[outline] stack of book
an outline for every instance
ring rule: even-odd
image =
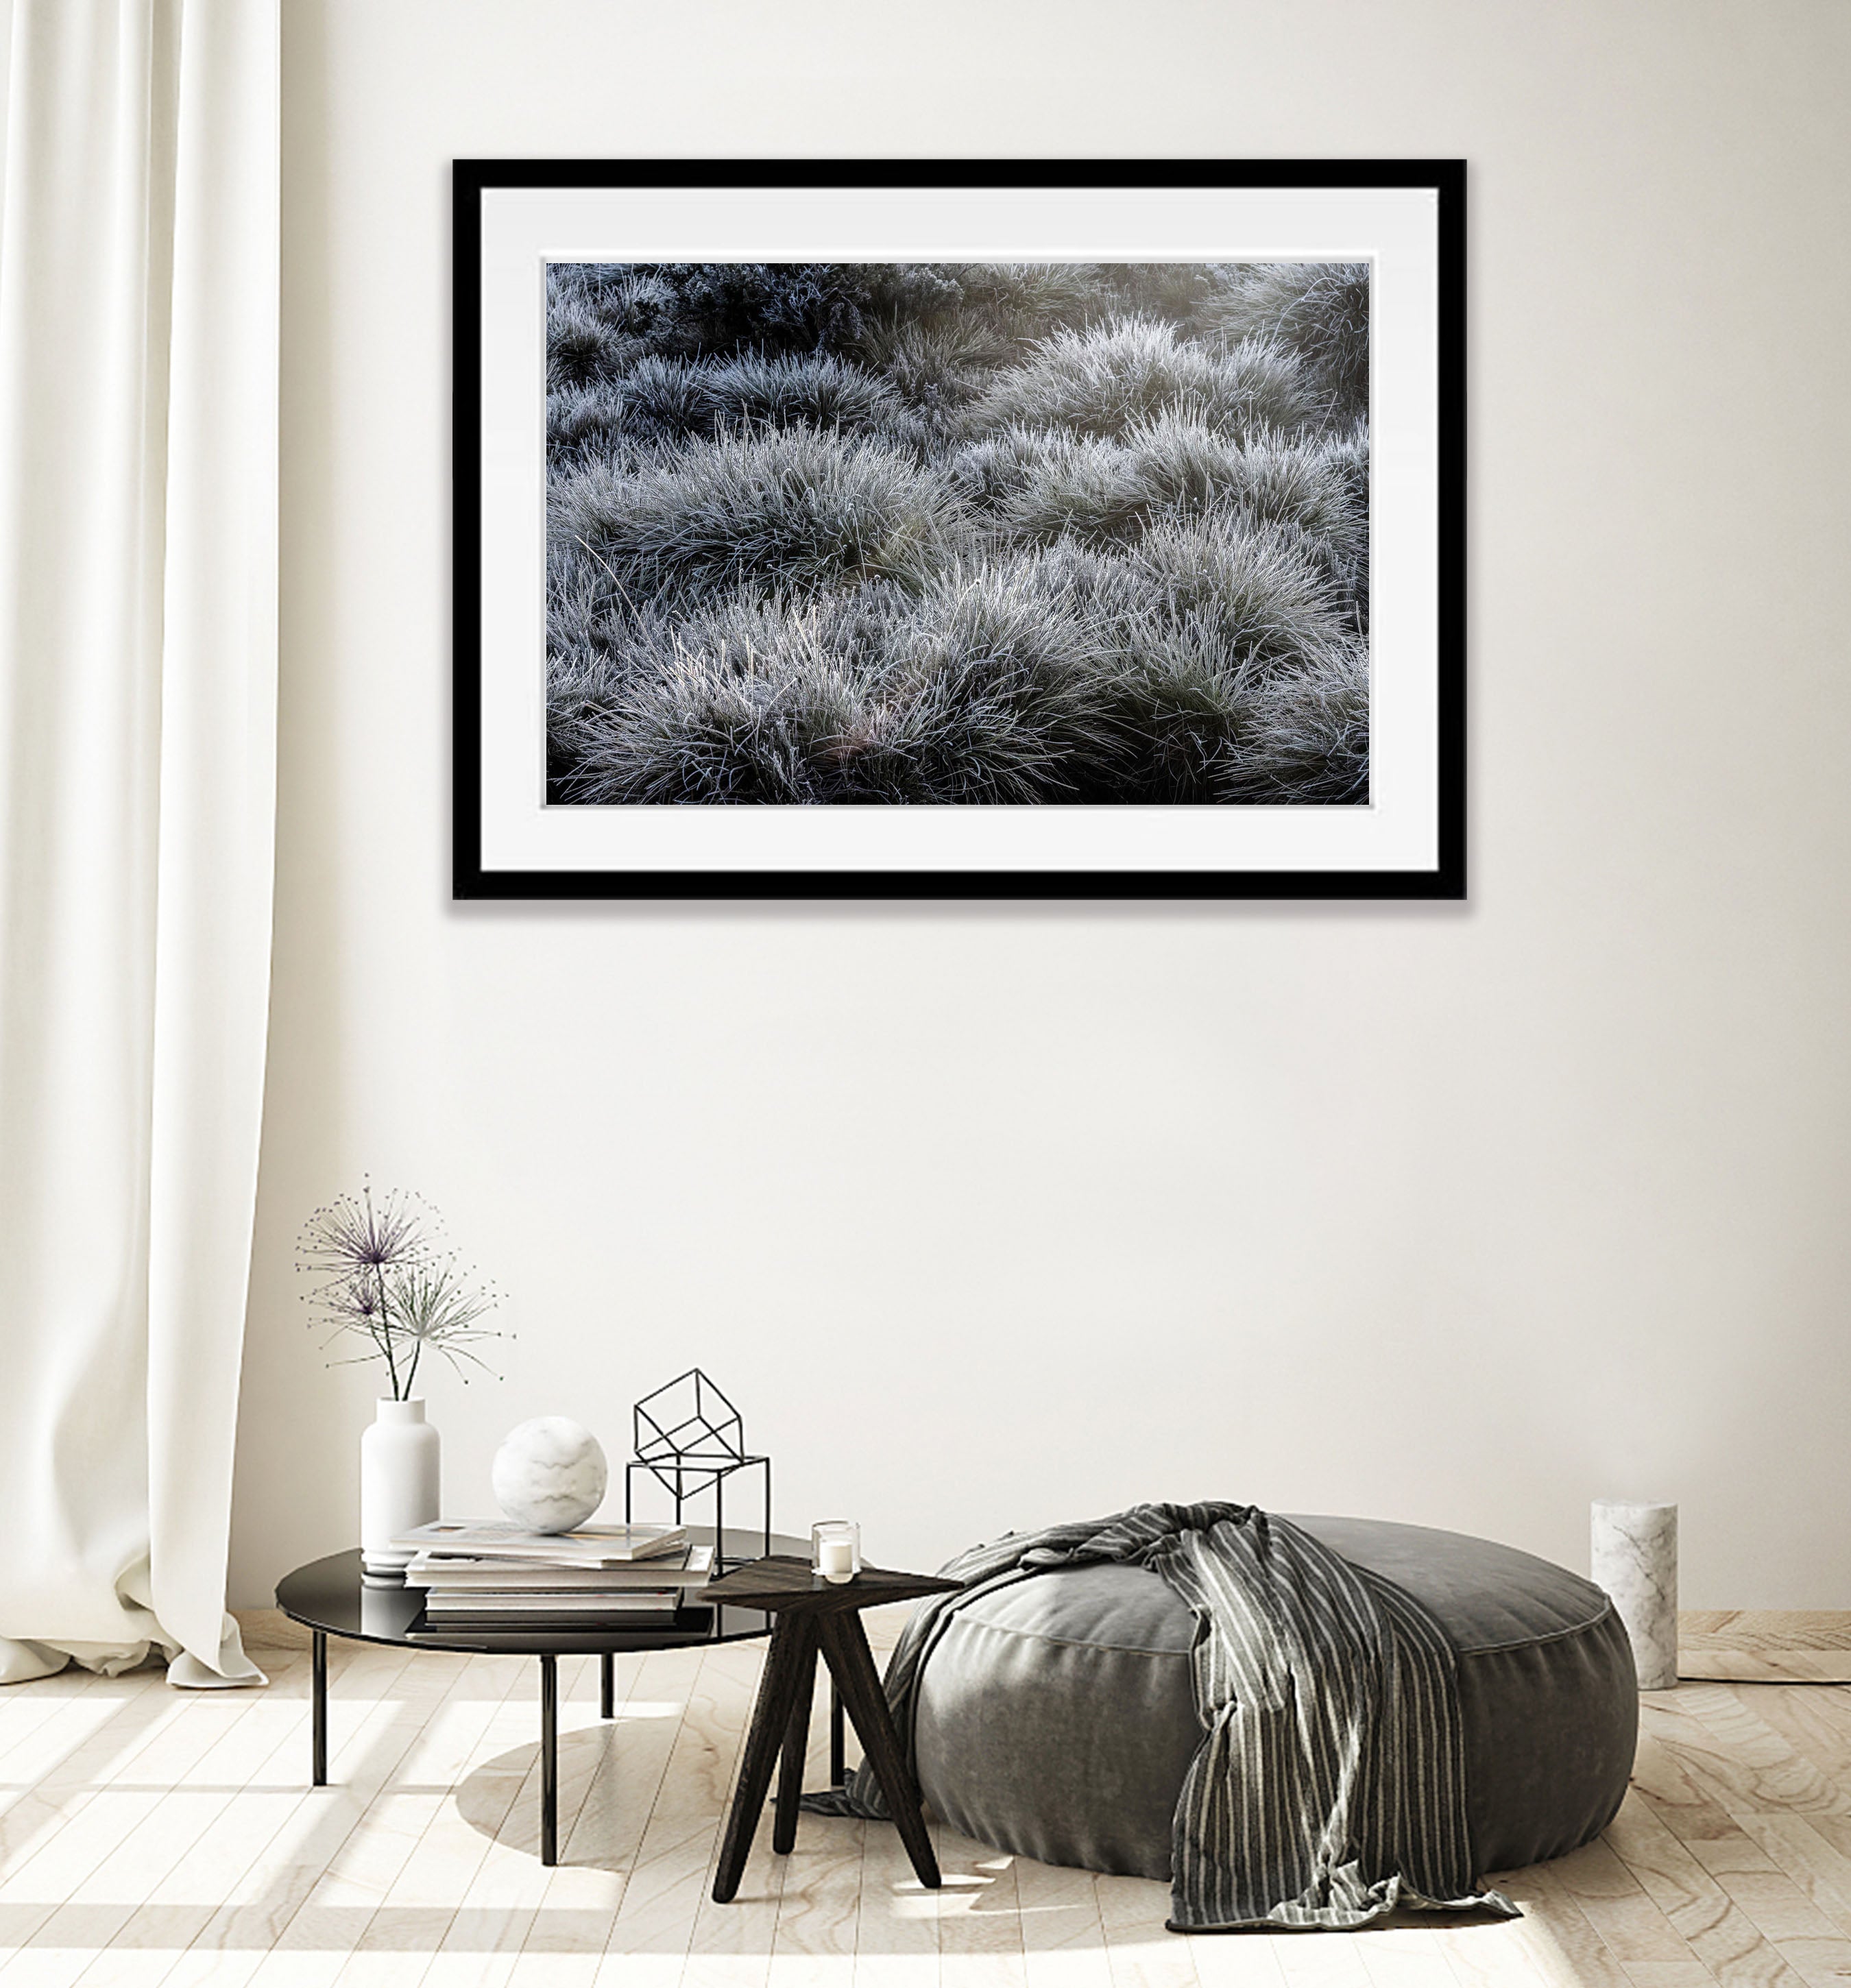
[[[414,1530],[394,1543],[415,1553],[404,1574],[407,1585],[425,1590],[425,1619],[429,1628],[590,1629],[646,1626],[699,1601],[712,1568],[712,1548],[692,1544],[687,1528],[664,1525],[584,1526],[560,1534],[536,1534],[501,1522],[438,1520]]]

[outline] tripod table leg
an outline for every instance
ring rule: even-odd
[[[822,1652],[837,1680],[862,1745],[865,1760],[872,1767],[890,1814],[922,1884],[935,1889],[941,1885],[940,1873],[921,1810],[918,1790],[893,1727],[882,1686],[858,1613],[846,1612],[823,1615],[819,1622]]]
[[[790,1723],[792,1699],[807,1639],[799,1618],[780,1617],[772,1634],[715,1876],[712,1894],[716,1903],[729,1902],[736,1895],[753,1836]]]
[[[802,1794],[817,1645],[814,1623],[800,1617],[792,1626],[804,1635],[803,1646],[797,1655],[790,1708],[783,1737],[781,1767],[776,1799],[773,1845],[777,1854],[787,1854],[794,1848],[799,1808]]]

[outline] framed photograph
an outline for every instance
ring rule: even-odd
[[[461,161],[455,165],[455,894],[459,898],[1460,898],[1464,895],[1464,168],[1460,161],[1072,163]]]

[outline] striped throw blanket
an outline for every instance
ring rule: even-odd
[[[958,1609],[998,1586],[1048,1569],[1101,1560],[1145,1567],[1162,1577],[1198,1617],[1193,1684],[1205,1736],[1183,1784],[1173,1823],[1172,1930],[1195,1932],[1253,1927],[1346,1929],[1362,1925],[1401,1905],[1519,1915],[1508,1898],[1477,1885],[1468,1834],[1455,1653],[1443,1628],[1397,1586],[1351,1564],[1298,1527],[1250,1506],[1142,1505],[1109,1518],[1009,1537],[964,1553],[941,1570],[965,1586],[921,1604],[892,1656],[885,1682],[897,1728],[910,1750],[919,1679],[939,1635]],[[871,1773],[862,1767],[841,1795],[808,1798],[823,1813],[885,1814]]]

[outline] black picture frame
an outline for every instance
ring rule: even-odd
[[[1462,160],[1092,161],[458,160],[453,164],[453,731],[452,896],[458,900],[1458,900],[1467,896],[1466,644],[1466,166]],[[549,869],[488,866],[483,851],[482,199],[496,189],[721,188],[746,186],[805,188],[1014,188],[1416,189],[1432,193],[1436,211],[1436,635],[1433,863],[1420,869],[835,871]]]

